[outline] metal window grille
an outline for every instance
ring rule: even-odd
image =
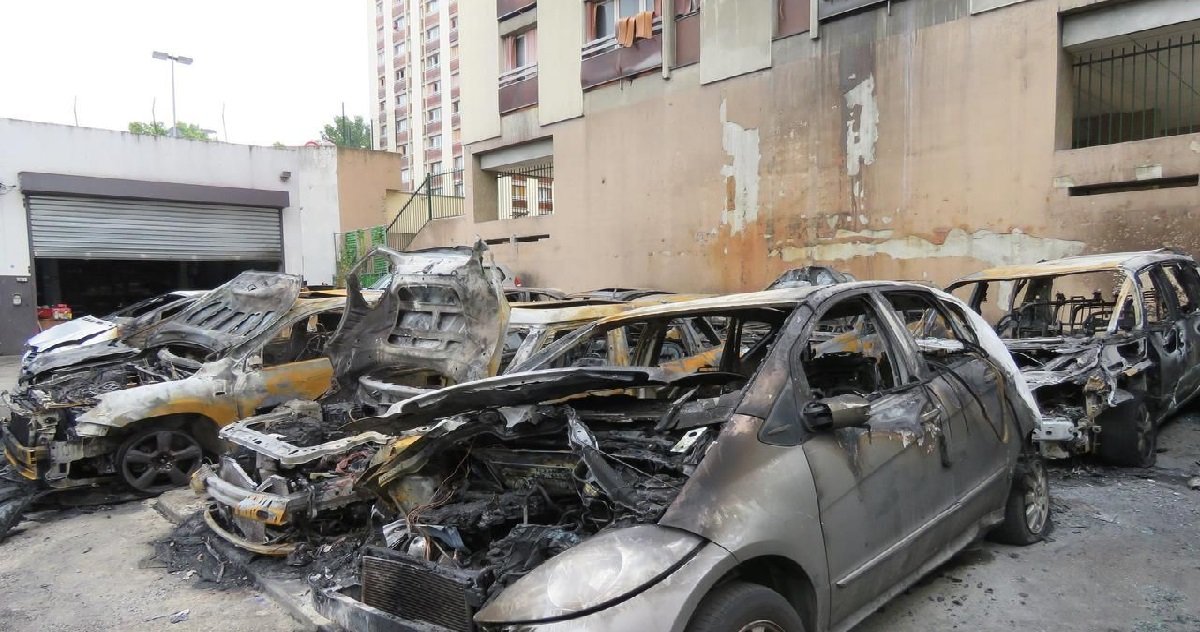
[[[553,165],[539,165],[520,169],[494,172],[497,178],[498,214],[499,219],[511,219],[525,217],[551,215],[554,211],[553,188]]]
[[[1075,54],[1072,63],[1074,102],[1072,148],[1078,148],[1192,133],[1200,130],[1200,99],[1196,61],[1199,38],[1193,34],[1138,41],[1109,49]]]

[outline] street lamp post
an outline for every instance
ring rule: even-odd
[[[193,59],[189,57],[172,55],[164,52],[154,51],[152,55],[154,59],[166,60],[171,62],[171,92],[172,114],[172,128],[169,134],[173,137],[178,137],[178,132],[176,115],[175,96],[175,76],[174,69],[177,62],[185,65],[189,65],[193,63]]]

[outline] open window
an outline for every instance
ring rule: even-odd
[[[932,356],[960,353],[969,348],[976,346],[978,342],[974,334],[968,326],[963,315],[955,312],[954,307],[937,301],[931,296],[917,292],[885,292],[885,299],[900,318],[922,354]]]
[[[1169,264],[1162,267],[1164,278],[1170,288],[1176,306],[1182,315],[1193,315],[1200,306],[1200,276],[1195,267],[1189,265]]]
[[[311,315],[279,330],[278,334],[263,346],[261,354],[264,367],[268,367],[309,360],[323,356],[327,342],[336,330],[343,314],[340,309]]]
[[[814,399],[823,399],[840,395],[857,395],[869,398],[874,394],[893,389],[903,382],[896,366],[894,344],[887,334],[877,313],[864,296],[838,302],[820,317],[813,334],[801,347],[799,362]],[[830,338],[818,333],[842,327],[845,322],[854,322],[853,329]]]

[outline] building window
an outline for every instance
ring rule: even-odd
[[[453,115],[459,114],[460,108],[460,103],[457,99],[452,101],[451,106],[451,110]]]
[[[407,93],[403,92],[396,94],[396,107],[406,107],[408,103]]]
[[[401,176],[402,182],[411,182],[411,170],[408,168],[403,168],[401,172]]]
[[[458,16],[450,16],[450,28],[453,30],[457,30],[458,26]]]
[[[425,69],[430,70],[436,68],[440,66],[440,54],[435,52],[436,53],[431,53],[425,57]]]
[[[457,145],[461,143],[461,130],[455,127],[452,131],[452,139],[453,143]]]
[[[406,46],[404,42],[401,42],[394,45],[394,56],[399,57],[403,56],[406,52]]]
[[[384,50],[380,49],[377,54],[378,60],[378,64],[382,66],[385,62]]]
[[[548,164],[511,172],[496,171],[499,219],[512,219],[530,216],[553,214],[553,166]]]
[[[407,156],[409,152],[409,143],[399,143],[399,135],[398,133],[397,142],[397,152],[402,156]]]
[[[379,108],[381,116],[385,116],[385,113],[387,108],[386,103],[386,99],[381,99],[379,102]]]
[[[406,19],[403,15],[394,19],[394,29],[397,31],[401,31],[405,30],[406,26]]]
[[[450,57],[451,61],[457,61],[459,58],[459,49],[457,43],[450,47]]]
[[[616,36],[618,22],[622,19],[632,17],[642,12],[655,11],[655,0],[599,0],[588,2],[587,29],[587,38],[589,42],[612,39]]]
[[[377,0],[375,4],[376,12],[377,14],[381,14],[383,11],[383,4],[381,0]]]
[[[409,129],[409,122],[408,118],[400,118],[396,120],[397,131],[402,132],[407,132]]]
[[[1195,22],[1182,35],[1178,26],[1130,34],[1117,43],[1085,44],[1070,52],[1072,78],[1072,148],[1079,148],[1200,132],[1200,97],[1197,93],[1200,69],[1193,61],[1200,52],[1200,22]]]
[[[438,11],[439,5],[439,0],[427,0],[425,3],[425,7],[426,13],[434,13]]]
[[[459,171],[463,170],[464,166],[464,157],[460,155],[461,156],[455,156],[453,160],[453,168],[455,171]]]
[[[425,39],[426,43],[438,41],[440,34],[439,27],[435,25],[426,30],[425,35]]]
[[[385,76],[380,75],[379,80],[379,87],[380,89],[384,89],[386,84],[385,83]]]
[[[430,123],[437,122],[441,121],[441,107],[433,107],[426,110],[426,122]]]
[[[436,162],[431,162],[426,165],[427,174],[432,175],[439,175],[442,171],[442,165],[441,161],[434,161]]]
[[[428,84],[428,93],[431,95],[435,95],[441,92],[441,81],[433,81]]]
[[[428,149],[440,149],[442,146],[442,138],[441,134],[437,134],[427,137],[426,143]]]
[[[401,68],[395,71],[395,81],[402,81],[405,79],[406,75],[405,69]]]
[[[381,145],[386,142],[387,134],[388,129],[386,124],[380,124],[380,137]]]

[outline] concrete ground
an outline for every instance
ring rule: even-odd
[[[929,630],[1064,632],[1194,632],[1200,629],[1200,491],[1188,490],[1187,479],[1200,473],[1200,415],[1189,413],[1161,429],[1159,466],[1151,470],[1123,470],[1092,466],[1055,466],[1052,486],[1055,528],[1049,541],[1024,548],[981,543],[957,557],[855,628],[854,632],[925,632]],[[255,590],[231,589],[221,592],[197,586],[195,579],[138,563],[151,553],[150,543],[170,530],[169,524],[147,503],[134,502],[89,512],[42,512],[20,525],[0,549],[0,631],[43,630],[156,629],[289,630],[300,626]],[[0,385],[13,383],[15,359],[0,358]],[[171,626],[168,616],[182,610],[190,610],[188,621]]]
[[[185,573],[170,573],[151,558],[153,541],[166,535],[173,526],[151,507],[153,500],[80,510],[35,512],[17,526],[0,547],[0,632],[123,630],[175,630],[286,631],[300,629],[301,625],[265,596],[253,589],[235,588],[217,591],[205,587]],[[0,391],[16,383],[17,358],[0,355]],[[187,610],[187,619],[174,624],[170,616]]]

